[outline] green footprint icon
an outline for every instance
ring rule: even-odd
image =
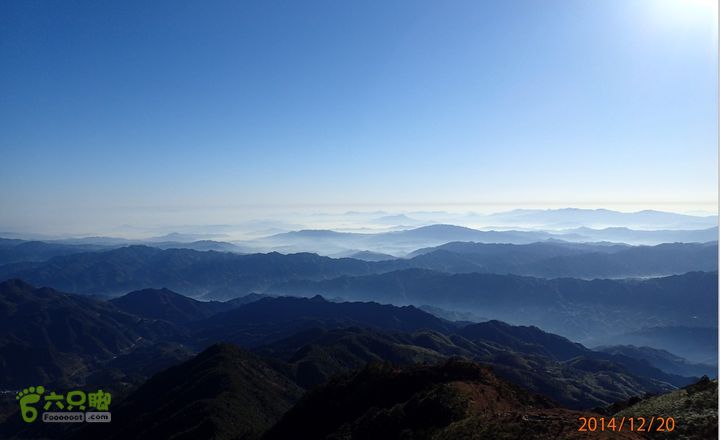
[[[38,415],[38,411],[32,405],[39,402],[41,393],[42,395],[45,390],[43,386],[39,386],[37,387],[30,387],[17,393],[16,398],[19,402],[22,417],[24,421],[30,423],[35,421]]]

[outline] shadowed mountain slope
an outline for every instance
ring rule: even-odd
[[[232,305],[216,301],[203,302],[176,293],[167,289],[146,289],[135,291],[109,301],[118,308],[126,312],[146,318],[160,319],[175,323],[182,323],[202,319],[230,309]]]
[[[292,438],[301,434],[304,438],[328,438],[377,439],[382,438],[427,439],[516,438],[540,439],[569,438],[577,434],[577,417],[580,413],[558,408],[549,400],[529,393],[495,376],[490,368],[458,359],[452,359],[440,365],[396,367],[385,364],[372,364],[358,372],[335,379],[326,385],[308,394],[275,425],[263,438],[267,440]],[[631,434],[623,438],[638,438]]]
[[[95,439],[99,434],[108,439],[169,439],[180,440],[213,439],[222,440],[239,439],[246,440],[255,439],[279,419],[302,395],[301,389],[261,359],[232,345],[218,344],[210,347],[193,359],[158,373],[117,406],[113,408],[112,431],[91,426],[78,433],[73,433],[68,438]]]
[[[317,296],[312,298],[297,298],[291,297],[265,298],[193,324],[199,336],[208,340],[232,342],[251,347],[269,343],[286,337],[297,331],[314,327],[329,328],[337,328],[355,326],[395,331],[413,331],[421,329],[437,330],[446,332],[454,329],[454,324],[436,317],[412,306],[399,307],[371,302],[352,302],[334,303]]]
[[[167,322],[146,320],[119,310],[110,304],[84,297],[60,292],[47,288],[36,288],[19,280],[11,280],[0,283],[0,377],[5,387],[25,387],[28,383],[62,384],[81,382],[88,372],[98,367],[100,363],[129,352],[153,340],[176,340],[182,337],[182,332]]]

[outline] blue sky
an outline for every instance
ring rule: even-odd
[[[116,224],[172,221],[172,216],[190,216],[194,222],[232,222],[233,209],[247,212],[264,206],[423,207],[500,205],[515,206],[602,206],[626,209],[716,210],[717,200],[717,12],[709,0],[423,1],[42,1],[18,0],[0,2],[0,229],[85,230]]]

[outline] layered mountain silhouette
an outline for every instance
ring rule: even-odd
[[[331,280],[315,281],[298,280],[273,286],[267,291],[278,294],[309,295],[319,294],[329,297],[339,297],[351,300],[370,300],[398,304],[427,304],[447,309],[469,310],[481,316],[493,316],[513,323],[532,323],[553,332],[591,343],[597,335],[614,335],[660,324],[717,327],[717,272],[695,272],[681,275],[643,280],[583,280],[567,278],[545,279],[507,275],[469,273],[463,274],[451,274],[419,269],[410,269],[380,274],[353,277],[345,276]]]
[[[338,232],[330,230],[302,230],[278,234],[268,237],[254,240],[251,244],[260,249],[271,249],[283,252],[309,251],[324,254],[335,254],[354,249],[365,249],[393,255],[403,255],[421,247],[434,246],[453,241],[468,241],[498,243],[529,243],[552,238],[569,239],[575,236],[562,236],[542,231],[483,231],[460,226],[441,224],[434,224],[413,229],[376,233],[358,233]]]
[[[597,347],[595,350],[607,353],[627,356],[632,358],[645,360],[653,366],[666,372],[683,376],[695,376],[700,377],[704,376],[715,377],[717,374],[717,364],[714,365],[690,362],[686,359],[664,350],[645,346],[623,345]]]
[[[600,345],[621,344],[652,347],[666,350],[698,363],[717,365],[718,361],[718,331],[717,326],[708,327],[692,326],[650,326],[633,331],[599,337]]]
[[[661,392],[689,383],[691,379],[663,372],[642,360],[596,352],[557,336],[534,330],[549,340],[556,339],[555,347],[546,347],[530,342],[519,343],[519,349],[495,341],[491,330],[470,340],[457,333],[442,333],[430,331],[421,331],[410,333],[385,332],[369,329],[351,328],[327,330],[312,328],[257,349],[263,355],[287,362],[297,383],[310,388],[324,383],[333,376],[359,368],[369,362],[388,361],[397,364],[435,363],[454,356],[477,360],[492,366],[498,374],[535,392],[542,393],[571,408],[590,408],[646,392]],[[528,332],[525,328],[494,322],[491,326],[505,325],[507,334],[518,333],[513,339],[521,341],[521,335]],[[557,357],[548,354],[548,350],[562,351],[575,346],[575,356]]]
[[[317,296],[312,298],[295,298],[291,297],[273,298],[265,298],[193,324],[199,337],[212,341],[224,341],[237,343],[244,346],[258,346],[290,335],[296,331],[314,327],[325,328],[337,328],[357,326],[393,331],[411,331],[426,329],[447,332],[451,331],[456,327],[451,323],[411,306],[399,307],[371,302],[352,302],[334,303]]]
[[[560,226],[572,229],[559,230],[555,227],[548,231],[540,229],[528,230],[515,230],[504,228],[481,230],[460,226],[445,224],[435,224],[412,229],[405,229],[397,231],[369,233],[341,232],[330,230],[301,230],[282,233],[246,242],[244,246],[265,251],[272,250],[287,253],[311,251],[326,255],[340,254],[355,249],[362,249],[394,255],[405,255],[419,248],[437,246],[453,241],[514,244],[528,244],[541,241],[558,240],[581,243],[585,242],[612,241],[631,244],[652,245],[675,242],[700,243],[718,240],[718,230],[714,218],[705,218],[693,227],[665,229],[632,229],[625,227],[615,227],[594,229],[572,222]]]
[[[28,241],[16,239],[10,239],[0,238],[0,265],[13,263],[45,261],[53,257],[78,253],[107,250],[106,246],[88,244],[82,245],[74,245],[54,243],[48,243],[40,241]]]
[[[46,241],[13,239],[0,238],[0,265],[13,263],[46,261],[54,257],[81,253],[106,251],[132,245],[146,245],[161,249],[188,249],[200,251],[212,251],[241,253],[243,249],[231,243],[208,240],[201,240],[189,242],[147,240],[149,241],[117,239],[102,237],[90,237],[76,240],[71,239]]]
[[[368,302],[332,302],[321,298],[263,297],[241,304],[196,301],[168,290],[141,290],[107,301],[33,287],[16,279],[0,284],[0,305],[4,324],[0,330],[0,353],[5,361],[0,378],[4,384],[50,383],[67,387],[88,384],[109,384],[119,387],[113,413],[112,438],[258,438],[264,433],[274,439],[291,430],[313,436],[316,428],[328,433],[349,432],[376,438],[378,430],[463,436],[475,429],[498,429],[491,420],[503,420],[513,434],[535,416],[551,424],[553,432],[577,427],[570,410],[603,407],[638,395],[669,392],[694,380],[658,368],[646,358],[629,352],[599,352],[535,327],[513,326],[496,320],[470,325],[443,320],[412,306],[401,307]],[[8,438],[39,435],[36,427],[12,424],[0,430]],[[43,435],[51,437],[89,438],[97,435],[98,426]],[[340,412],[321,423],[305,413],[323,411],[328,405]],[[387,401],[363,400],[381,390],[387,388]],[[237,342],[243,349],[217,341]],[[35,344],[43,344],[44,350],[32,350]]]
[[[635,246],[600,244],[580,244],[557,242],[548,242],[523,245],[452,242],[435,248],[423,249],[413,252],[411,261],[412,266],[451,272],[477,272],[526,275],[550,278],[561,277],[590,278],[610,278],[680,274],[692,271],[712,271],[717,269],[717,242],[697,244],[676,243],[653,246]]]
[[[80,293],[110,295],[148,288],[166,288],[186,294],[222,299],[233,298],[264,289],[271,283],[298,278],[305,279],[320,279],[347,274],[366,274],[375,272],[377,264],[351,259],[334,259],[311,254],[282,255],[278,253],[242,255],[209,251],[202,252],[185,249],[171,249],[165,250],[144,246],[130,246],[105,252],[77,254],[59,257],[28,267],[7,266],[0,268],[0,277],[17,277],[39,285],[51,286],[58,289]]]
[[[0,283],[0,376],[0,382],[6,387],[25,387],[29,383],[41,383],[63,385],[85,382],[86,378],[104,362],[130,352],[152,340],[177,341],[182,338],[182,332],[167,322],[147,320],[124,312],[107,303],[76,295],[62,293],[48,288],[35,288],[19,280],[10,280]],[[162,358],[157,355],[156,360],[162,365]]]
[[[307,253],[285,255],[277,253],[244,255],[222,252],[175,249],[162,250],[145,246],[131,246],[99,252],[87,252],[55,257],[43,262],[22,262],[0,266],[0,278],[20,278],[36,284],[79,293],[105,295],[119,295],[129,291],[164,287],[187,295],[222,300],[266,291],[272,286],[298,280],[325,280],[342,276],[376,275],[403,269],[419,268],[451,273],[478,273],[517,274],[547,278],[558,277],[594,278],[642,277],[681,274],[691,271],[710,271],[717,266],[717,243],[695,244],[678,243],[647,247],[556,242],[535,243],[526,245],[463,243],[452,242],[432,249],[414,251],[412,258],[371,261],[349,258],[330,258]]]
[[[450,356],[464,356],[507,367],[507,372],[518,376],[582,357],[611,364],[609,368],[578,368],[575,373],[606,371],[625,375],[624,382],[633,384],[635,391],[662,391],[668,385],[682,385],[687,379],[657,370],[650,363],[627,356],[595,352],[562,337],[544,332],[534,327],[511,326],[497,321],[470,325],[443,320],[412,306],[400,307],[369,302],[331,302],[321,298],[265,298],[224,311],[218,309],[231,306],[221,303],[202,303],[168,291],[141,291],[107,302],[45,289],[36,289],[20,281],[0,283],[4,316],[8,326],[3,328],[1,350],[7,360],[2,372],[4,383],[22,383],[27,380],[60,383],[84,383],[94,370],[118,370],[118,374],[137,375],[137,370],[128,367],[162,361],[162,357],[181,358],[189,351],[200,350],[216,342],[233,342],[288,364],[297,382],[304,386],[317,385],[333,375],[360,367],[366,362],[383,360],[406,364],[443,359]],[[142,315],[118,308],[114,303],[125,303],[144,295],[148,298],[143,303],[156,304],[159,297],[167,313],[159,315],[151,307]],[[556,397],[570,406],[590,406],[588,402],[612,400],[613,395],[591,391],[581,399]],[[39,328],[39,319],[46,319],[52,332]],[[38,357],[44,351],[32,350],[33,344],[43,344],[45,355]],[[79,320],[88,328],[78,335]],[[179,351],[174,344],[182,344],[186,351]],[[565,376],[546,374],[543,379]],[[183,308],[190,304],[193,315]],[[23,368],[32,363],[37,370]]]
[[[454,241],[487,243],[524,244],[552,240],[559,240],[580,243],[604,241],[637,245],[655,245],[663,243],[705,243],[719,240],[716,218],[712,216],[701,217],[650,211],[627,213],[604,210],[565,209],[561,210],[522,210],[485,216],[475,214],[456,219],[463,223],[493,225],[478,229],[452,224],[427,224],[415,228],[399,225],[419,222],[397,223],[391,232],[386,229],[375,232],[340,232],[329,229],[301,229],[243,241],[228,242],[214,240],[227,235],[170,233],[163,236],[144,239],[125,239],[112,237],[57,238],[7,233],[0,234],[11,238],[0,238],[0,264],[45,261],[53,257],[91,251],[103,251],[131,245],[144,245],[162,249],[184,249],[238,253],[269,252],[295,253],[312,252],[328,256],[346,256],[371,261],[406,255],[420,248],[437,246]],[[402,216],[390,216],[381,222],[394,218],[401,220],[409,218]],[[32,238],[22,241],[15,237]],[[259,237],[255,230],[250,236]]]

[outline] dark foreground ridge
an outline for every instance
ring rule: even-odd
[[[304,391],[263,360],[230,344],[217,344],[209,348],[191,360],[156,374],[112,411],[112,431],[105,426],[90,426],[68,434],[67,439],[95,439],[100,438],[121,440],[132,439],[256,439],[286,412],[301,396]]]
[[[577,417],[585,413],[562,409],[548,399],[527,392],[516,386],[497,377],[490,368],[463,359],[451,359],[439,365],[417,365],[399,368],[388,364],[372,364],[356,373],[335,379],[323,387],[309,393],[264,436],[263,440],[276,440],[292,438],[300,433],[304,438],[333,439],[472,439],[476,438],[531,439],[582,438],[577,431]],[[640,438],[630,434],[616,436],[611,438]]]
[[[386,363],[371,363],[357,371],[334,379],[325,385],[308,392],[301,398],[302,390],[287,379],[281,365],[255,356],[229,344],[218,344],[209,348],[192,360],[157,374],[113,410],[112,433],[100,426],[85,426],[67,433],[65,439],[96,439],[101,433],[103,438],[114,440],[127,439],[261,439],[268,440],[297,438],[318,439],[421,439],[524,438],[533,439],[578,438],[576,417],[593,414],[565,409],[549,399],[529,392],[496,376],[490,367],[458,358],[449,359],[437,364],[399,366]],[[641,438],[631,434],[600,438]]]

